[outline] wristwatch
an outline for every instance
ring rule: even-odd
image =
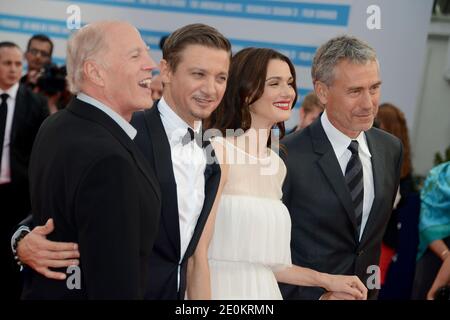
[[[11,247],[14,257],[15,260],[21,271],[23,270],[23,265],[19,258],[17,254],[17,247],[20,241],[29,233],[30,233],[30,229],[28,227],[22,226],[13,234],[13,235],[11,239]]]

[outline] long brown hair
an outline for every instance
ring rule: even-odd
[[[401,171],[401,178],[405,177],[412,173],[411,153],[409,136],[408,131],[407,125],[404,113],[394,105],[390,103],[384,103],[380,105],[378,113],[377,118],[380,124],[380,128],[390,133],[398,138],[402,141],[403,147],[403,161]]]
[[[295,68],[289,58],[282,54],[274,50],[266,48],[255,48],[251,47],[242,50],[234,55],[231,62],[229,76],[225,93],[223,98],[217,109],[213,112],[210,118],[207,122],[206,127],[219,129],[224,136],[227,129],[241,129],[245,131],[249,129],[251,125],[251,116],[249,106],[259,99],[263,95],[269,62],[274,59],[283,61],[287,63],[293,78],[292,86],[296,89],[296,77]],[[284,122],[279,122],[274,126],[278,127],[280,134],[280,140],[285,134],[285,129]],[[297,97],[296,93],[292,106],[296,103]],[[270,138],[268,144],[270,147]]]

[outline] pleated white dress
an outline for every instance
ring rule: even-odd
[[[286,168],[283,162],[276,153],[270,150],[270,155],[266,158],[259,158],[253,157],[224,139],[220,139],[221,143],[226,145],[227,155],[229,166],[229,174],[217,212],[214,234],[210,244],[209,253],[209,261],[211,276],[212,299],[265,299],[270,300],[283,299],[273,272],[291,265],[290,241],[291,222],[288,210],[282,202],[282,184],[286,174]],[[232,153],[239,162],[230,160]]]

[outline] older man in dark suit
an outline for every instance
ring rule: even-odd
[[[48,118],[39,131],[33,149],[30,165],[30,183],[33,217],[33,222],[37,225],[43,224],[50,218],[54,220],[55,230],[49,237],[55,241],[78,242],[80,254],[79,285],[70,285],[66,282],[47,278],[33,270],[25,284],[23,299],[143,299],[148,278],[158,276],[149,272],[150,256],[158,229],[161,204],[160,189],[154,172],[133,142],[137,131],[128,123],[134,111],[151,106],[151,71],[156,65],[149,55],[148,49],[136,28],[125,22],[106,21],[89,24],[76,32],[68,43],[67,54],[68,79],[73,93],[77,95],[67,108]],[[62,267],[57,264],[50,267]]]
[[[402,146],[400,141],[392,135],[372,127],[378,108],[381,84],[378,61],[374,50],[365,43],[353,37],[341,36],[330,40],[318,49],[312,67],[312,77],[316,94],[325,108],[325,113],[307,128],[286,137],[282,142],[286,147],[287,178],[285,182],[283,199],[290,212],[292,220],[292,263],[333,274],[356,274],[369,288],[369,298],[376,299],[379,280],[378,264],[382,239],[392,208],[398,186],[402,159]],[[349,295],[325,293],[322,289],[281,285],[284,299],[350,299]]]

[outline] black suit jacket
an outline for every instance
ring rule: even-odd
[[[152,170],[139,150],[118,124],[102,111],[93,106],[74,98],[65,111],[59,112],[48,118],[41,127],[33,148],[30,166],[30,185],[34,225],[43,225],[51,216],[55,223],[55,231],[49,235],[49,239],[55,241],[75,242],[79,243],[81,274],[81,289],[69,290],[65,281],[48,279],[33,271],[26,281],[23,298],[30,299],[143,299],[147,278],[158,276],[149,272],[150,254],[155,240],[159,222],[161,199],[160,189]]]
[[[358,275],[365,285],[369,276],[375,272],[366,269],[370,266],[378,266],[382,239],[392,208],[398,186],[402,159],[402,146],[399,139],[375,127],[365,132],[371,156],[375,196],[371,210],[360,242],[356,230],[356,222],[351,197],[333,148],[325,133],[319,118],[304,130],[291,134],[281,141],[286,148],[285,161],[287,169],[287,176],[283,189],[283,200],[290,212],[292,223],[291,246],[293,264],[332,274]],[[285,299],[318,299],[325,291],[321,289],[280,285]],[[375,298],[378,290],[369,290],[369,298]]]
[[[33,142],[42,123],[48,115],[47,101],[44,98],[31,92],[26,86],[21,84],[19,87],[16,97],[15,110],[13,116],[10,139],[10,157],[11,185],[14,191],[15,199],[11,200],[15,202],[14,206],[20,210],[13,215],[8,215],[10,229],[22,219],[24,214],[28,213],[30,208],[28,174],[28,169]]]
[[[204,204],[195,229],[193,236],[183,257],[180,256],[180,240],[179,217],[177,202],[177,193],[171,157],[170,145],[160,117],[156,102],[152,108],[143,112],[135,113],[131,122],[138,132],[135,141],[156,172],[162,194],[162,205],[160,227],[150,260],[150,273],[154,276],[148,279],[146,299],[184,299],[186,284],[186,276],[187,260],[194,252],[212,207],[218,188],[220,180],[220,166],[215,162],[206,166],[205,173],[205,197]],[[180,286],[178,291],[178,268],[180,268]]]

